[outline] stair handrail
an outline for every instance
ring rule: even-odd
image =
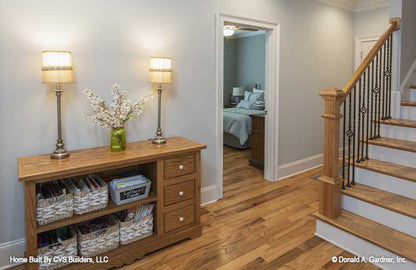
[[[340,157],[339,153],[340,143],[340,120],[343,116],[341,113],[341,106],[348,97],[351,105],[351,93],[367,69],[381,49],[392,33],[400,29],[400,18],[391,18],[388,27],[384,32],[354,73],[342,90],[335,87],[329,88],[319,92],[325,102],[323,115],[324,121],[324,142],[323,165],[323,174],[318,179],[320,183],[320,194],[319,213],[324,216],[334,219],[338,217],[341,213],[342,204],[341,199],[341,191],[344,181],[340,176],[339,167]]]
[[[394,18],[390,19],[388,28],[385,30],[376,43],[362,62],[352,75],[350,79],[347,83],[342,90],[344,93],[344,101],[351,92],[353,88],[361,77],[367,68],[373,60],[378,52],[379,52],[383,45],[390,35],[392,33],[400,29],[400,18]]]

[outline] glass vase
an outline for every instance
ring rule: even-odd
[[[126,149],[126,133],[124,128],[113,128],[111,132],[111,151],[122,151]]]

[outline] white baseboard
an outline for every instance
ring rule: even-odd
[[[278,173],[279,179],[277,180],[281,180],[289,177],[303,172],[320,166],[323,164],[323,153],[316,155],[300,160],[281,165],[278,168]]]
[[[203,206],[217,201],[218,200],[217,195],[217,189],[216,185],[210,185],[212,186],[208,186],[201,189],[201,206]]]
[[[10,263],[10,257],[13,256],[21,258],[19,257],[24,257],[25,247],[25,238],[20,239],[0,244],[0,270],[5,269],[7,269],[16,266],[20,264],[14,264]]]
[[[278,166],[278,175],[279,176],[278,181],[292,176],[318,167],[323,165],[323,153],[316,155],[299,160]],[[339,156],[342,157],[342,148],[340,148],[339,151]],[[349,150],[347,146],[346,151]]]

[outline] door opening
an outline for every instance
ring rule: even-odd
[[[248,108],[252,105],[249,96],[245,97],[246,91],[253,96],[251,100],[258,100],[257,95],[253,95],[256,90],[257,94],[261,94],[263,89],[265,110],[263,112],[264,134],[260,135],[262,129],[255,129],[255,135],[264,137],[264,146],[257,149],[263,149],[264,154],[258,153],[257,157],[263,155],[264,163],[264,179],[275,182],[278,178],[278,142],[278,115],[279,97],[278,86],[279,64],[279,45],[280,29],[278,24],[223,14],[217,14],[216,39],[216,69],[217,77],[216,94],[217,98],[216,103],[216,154],[217,200],[223,197],[223,162],[224,142],[227,143],[229,138],[224,138],[224,132],[229,133],[227,124],[224,120],[224,110],[229,109],[223,107],[237,107],[241,101],[247,100],[240,106]],[[264,84],[262,79],[251,79],[250,83],[235,79],[230,81],[225,77],[227,73],[227,69],[225,60],[227,45],[224,41],[224,30],[230,31],[246,31],[264,33]],[[255,116],[249,116],[252,121],[257,120]],[[250,127],[251,132],[255,126]],[[246,157],[251,157],[251,154]]]

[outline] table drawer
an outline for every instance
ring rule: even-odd
[[[164,187],[164,202],[165,206],[171,205],[180,202],[194,198],[195,194],[195,180],[190,180],[192,181],[189,181]]]
[[[164,164],[165,178],[167,179],[176,177],[193,173],[195,172],[195,155],[193,154],[191,155],[182,156],[168,159],[164,160]]]
[[[164,217],[164,224],[165,232],[169,232],[173,230],[177,229],[186,225],[191,224],[195,222],[195,205],[191,205],[165,214]]]

